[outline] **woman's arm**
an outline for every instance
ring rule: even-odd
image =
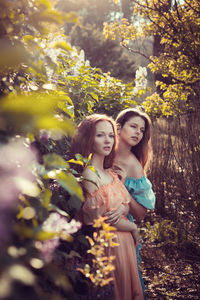
[[[126,219],[122,218],[115,224],[115,226],[118,230],[119,231],[131,232],[132,235],[134,239],[136,246],[139,244],[139,232],[138,228],[136,224]]]
[[[109,224],[115,225],[120,219],[122,215],[126,216],[128,214],[129,210],[129,205],[123,204],[121,204],[119,208],[116,210],[112,210],[108,212],[107,212],[103,215],[107,217],[106,222],[107,223],[111,223]]]
[[[136,201],[132,196],[131,199],[131,200],[129,204],[129,211],[130,213],[134,218],[135,219],[139,222],[144,219],[147,213],[147,209]]]

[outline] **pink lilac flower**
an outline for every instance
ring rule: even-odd
[[[48,240],[38,244],[37,242],[36,247],[37,248],[41,251],[41,255],[43,259],[47,262],[50,262],[53,258],[53,254],[55,250],[59,245],[60,243],[59,238],[55,238]]]
[[[49,215],[48,219],[46,219],[42,226],[43,230],[48,231],[53,231],[57,233],[72,234],[78,231],[81,227],[81,223],[73,219],[69,222],[68,222],[67,218],[66,218],[55,212],[54,212]]]
[[[72,234],[78,231],[81,227],[81,223],[73,219],[69,222],[68,222],[67,218],[63,217],[58,213],[54,212],[49,215],[49,216],[45,221],[42,226],[42,230],[57,233],[59,234],[59,237],[55,237],[44,242],[40,244],[38,244],[38,248],[41,252],[44,259],[48,262],[52,260],[54,251],[58,247],[60,243],[59,241],[60,237],[62,239],[67,234]]]

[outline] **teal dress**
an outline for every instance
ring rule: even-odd
[[[140,204],[146,208],[152,210],[155,208],[155,195],[152,189],[152,185],[150,181],[145,176],[140,177],[142,178],[136,179],[132,177],[127,177],[125,181],[125,185],[131,196]],[[142,288],[144,293],[145,288],[143,280],[139,266],[139,263],[141,259],[139,253],[139,249],[142,247],[140,243],[139,245],[136,249],[137,260],[138,270]],[[131,214],[128,214],[128,219],[133,222],[134,222],[134,220]]]

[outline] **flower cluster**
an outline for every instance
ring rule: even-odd
[[[66,218],[62,216],[59,213],[55,212],[54,212],[49,215],[49,216],[44,222],[42,227],[44,231],[49,231],[49,232],[53,231],[60,234],[60,238],[64,238],[66,236],[64,235],[69,235],[74,233],[78,231],[81,227],[81,223],[73,219],[69,222],[68,222],[67,218]]]
[[[141,65],[136,71],[135,82],[135,86],[133,90],[133,96],[136,96],[140,90],[145,90],[147,86],[147,78],[146,80],[147,74],[147,69],[145,67],[141,67]]]
[[[66,38],[64,35],[63,37],[59,35],[57,36],[49,35],[49,39],[52,41],[44,47],[44,51],[51,59],[57,65],[61,57],[65,58],[64,57],[68,56],[68,61],[71,61],[70,70],[64,70],[63,75],[66,76],[68,75],[77,76],[79,75],[79,71],[82,66],[86,66],[86,67],[90,66],[90,62],[87,60],[85,60],[85,54],[83,49],[82,48],[79,52],[75,46],[72,47],[69,43],[70,42],[66,42]],[[47,73],[51,82],[52,82],[53,69],[47,67]],[[63,48],[68,51],[68,55],[67,52],[63,52]]]
[[[72,219],[69,223],[67,219],[56,212],[52,212],[49,216],[45,221],[42,226],[43,231],[47,232],[52,233],[53,237],[43,242],[36,242],[36,248],[38,248],[41,252],[43,258],[48,262],[52,260],[54,251],[58,247],[60,243],[59,240],[61,239],[66,240],[70,240],[70,235],[78,231],[81,227],[81,223],[73,219]]]
[[[93,238],[87,236],[91,247],[87,252],[93,256],[92,262],[92,266],[85,264],[84,269],[80,268],[77,269],[93,282],[92,283],[96,286],[103,287],[108,284],[113,281],[112,272],[115,268],[113,261],[115,260],[115,256],[107,256],[107,247],[115,247],[120,245],[115,242],[116,234],[113,232],[117,229],[105,223],[105,217],[100,217],[94,221],[93,227],[99,229],[93,233]]]

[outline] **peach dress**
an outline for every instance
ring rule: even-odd
[[[119,243],[119,246],[113,247],[108,249],[107,255],[113,255],[116,257],[113,262],[115,266],[115,270],[113,271],[115,296],[115,300],[128,300],[139,299],[143,299],[143,297],[139,298],[138,295],[142,295],[140,281],[137,268],[136,252],[135,245],[133,238],[131,233],[117,230],[115,233],[117,237],[116,242]],[[130,197],[129,193],[123,184],[118,178],[118,176],[114,174],[109,170],[108,171],[113,178],[113,182],[102,186],[92,194],[88,193],[85,196],[85,201],[82,210],[83,216],[83,220],[85,224],[89,225],[93,224],[93,220],[101,216],[106,212],[112,210],[118,209],[121,204],[128,204],[130,201]]]

